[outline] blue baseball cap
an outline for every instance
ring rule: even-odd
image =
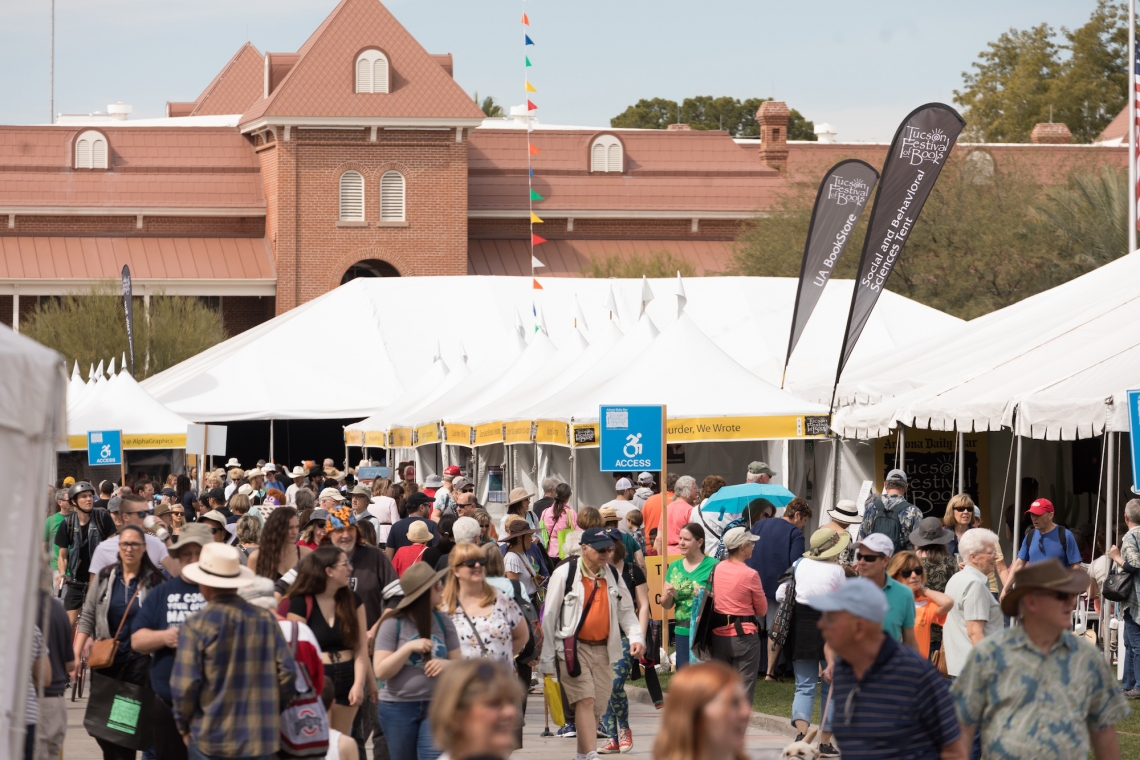
[[[581,546],[589,546],[595,549],[603,549],[611,547],[615,544],[615,540],[621,540],[602,528],[589,528],[583,532],[580,542]]]
[[[844,611],[878,624],[882,624],[889,607],[885,594],[876,584],[865,578],[857,577],[849,579],[835,591],[807,599],[808,605],[817,611],[824,612]]]

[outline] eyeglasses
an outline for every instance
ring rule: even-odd
[[[1049,597],[1057,600],[1058,601],[1071,603],[1079,594],[1059,591],[1040,591],[1038,592],[1034,592],[1034,595]]]
[[[346,561],[335,564],[333,567],[338,569],[343,568],[347,569],[351,571],[353,567],[351,563]]]
[[[923,569],[917,567],[915,568],[911,568],[899,570],[898,574],[900,577],[905,579],[917,574],[917,575],[921,576],[923,573]]]
[[[120,542],[120,547],[130,550],[137,550],[141,548],[146,544],[138,542]]]
[[[973,512],[975,508],[971,507],[957,507],[953,509],[956,512]]]
[[[873,554],[868,554],[860,552],[856,552],[855,557],[856,561],[862,561],[870,563],[879,561],[885,559],[885,555]]]
[[[477,558],[475,559],[470,559],[462,562],[461,565],[471,569],[475,568],[477,566],[481,567],[487,565],[487,560],[484,558]]]

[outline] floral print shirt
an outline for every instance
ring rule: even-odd
[[[522,619],[522,614],[517,604],[508,595],[496,589],[496,599],[488,616],[465,615],[460,605],[450,614],[459,638],[461,652],[464,659],[474,659],[486,657],[512,666],[514,660],[512,632]]]

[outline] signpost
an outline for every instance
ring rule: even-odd
[[[599,412],[599,429],[600,471],[605,472],[660,471],[660,481],[662,505],[658,535],[662,549],[658,562],[656,577],[656,600],[660,600],[660,590],[668,567],[667,468],[666,440],[667,436],[667,411],[665,405],[602,405]],[[667,650],[669,613],[663,606],[655,605],[654,611],[661,610],[663,644]],[[653,526],[645,525],[647,536]],[[650,653],[655,659],[658,653]]]
[[[120,484],[125,480],[125,464],[122,447],[122,435],[120,430],[108,430],[104,431],[88,431],[87,435],[88,449],[88,466],[113,466],[118,465],[120,469]]]
[[[1140,494],[1140,389],[1126,391],[1126,396],[1128,408],[1129,434],[1132,464],[1133,482],[1132,486],[1134,493]]]

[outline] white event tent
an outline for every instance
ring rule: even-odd
[[[87,450],[87,431],[108,430],[122,431],[122,445],[124,449],[185,449],[188,420],[168,409],[152,397],[130,374],[125,368],[116,373],[113,359],[109,365],[109,379],[97,369],[94,380],[89,380],[81,390],[75,383],[78,374],[73,375],[68,387],[67,412],[67,448],[74,450]]]

